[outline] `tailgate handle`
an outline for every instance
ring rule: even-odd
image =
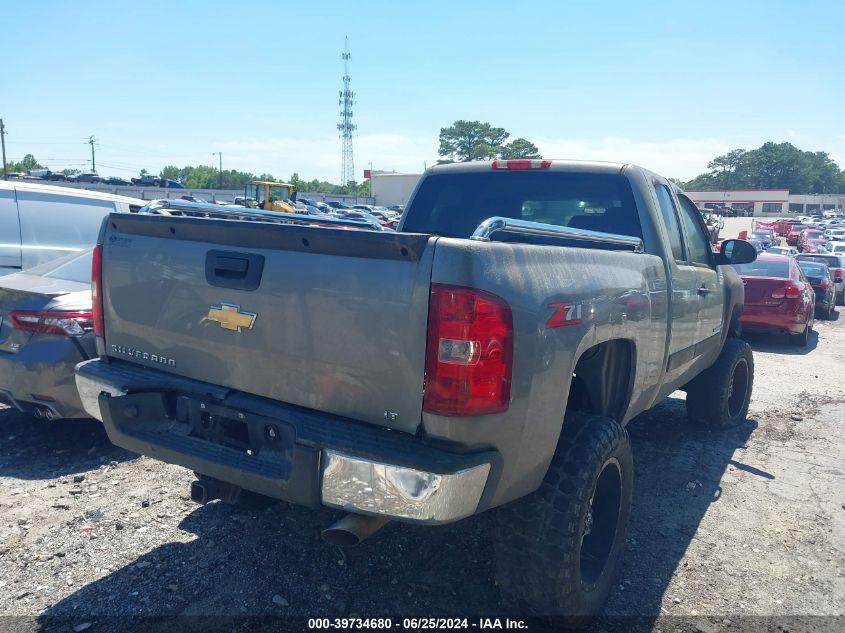
[[[219,255],[216,256],[214,265],[215,275],[219,277],[225,277],[239,279],[245,278],[248,268],[249,263],[247,259],[228,257]]]
[[[212,286],[245,290],[254,290],[259,287],[264,265],[264,256],[255,254],[216,250],[212,250],[207,252],[205,270],[207,282]]]

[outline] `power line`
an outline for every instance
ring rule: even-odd
[[[38,158],[38,162],[51,161],[51,162],[68,161],[75,161],[79,160],[79,157],[64,158],[50,157],[42,157]],[[15,162],[22,161],[27,157],[25,156],[21,157],[13,157],[9,158],[10,161]],[[81,164],[87,164],[86,160],[85,162]]]
[[[24,140],[18,139],[14,139],[16,144],[37,145],[78,145],[79,141],[62,141],[58,142],[54,141],[53,142],[37,141]]]

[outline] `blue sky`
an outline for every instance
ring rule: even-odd
[[[767,140],[789,141],[804,149],[828,151],[845,169],[845,34],[845,3],[840,1],[582,2],[536,0],[532,2],[266,2],[206,0],[202,2],[48,2],[3,4],[0,43],[0,115],[8,127],[7,155],[15,160],[30,152],[53,167],[83,166],[91,153],[83,141],[93,133],[99,141],[97,160],[100,174],[130,176],[142,168],[157,171],[166,164],[217,164],[212,152],[223,151],[223,167],[339,181],[341,144],[336,131],[344,36],[350,39],[352,88],[357,93],[355,163],[359,179],[370,162],[376,170],[418,171],[436,161],[439,129],[458,119],[484,120],[536,143],[546,157],[622,160],[641,164],[667,176],[689,178],[704,170],[711,157],[735,147],[752,148]]]

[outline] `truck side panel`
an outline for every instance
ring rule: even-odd
[[[617,415],[623,422],[650,406],[663,371],[667,321],[666,277],[662,260],[655,255],[550,246],[536,246],[439,238],[431,281],[481,289],[501,296],[512,306],[514,321],[514,362],[510,409],[506,413],[459,420],[423,413],[423,428],[430,437],[459,442],[478,449],[492,446],[502,454],[503,471],[492,504],[498,505],[537,489],[553,455],[562,424],[573,372],[582,353],[604,341],[625,340],[634,353],[629,384],[618,386],[634,396]]]

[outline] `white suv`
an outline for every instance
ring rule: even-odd
[[[0,275],[18,272],[69,254],[86,250],[95,244],[103,218],[111,212],[128,212],[137,211],[145,204],[144,200],[74,188],[17,181],[0,181],[0,253]]]

